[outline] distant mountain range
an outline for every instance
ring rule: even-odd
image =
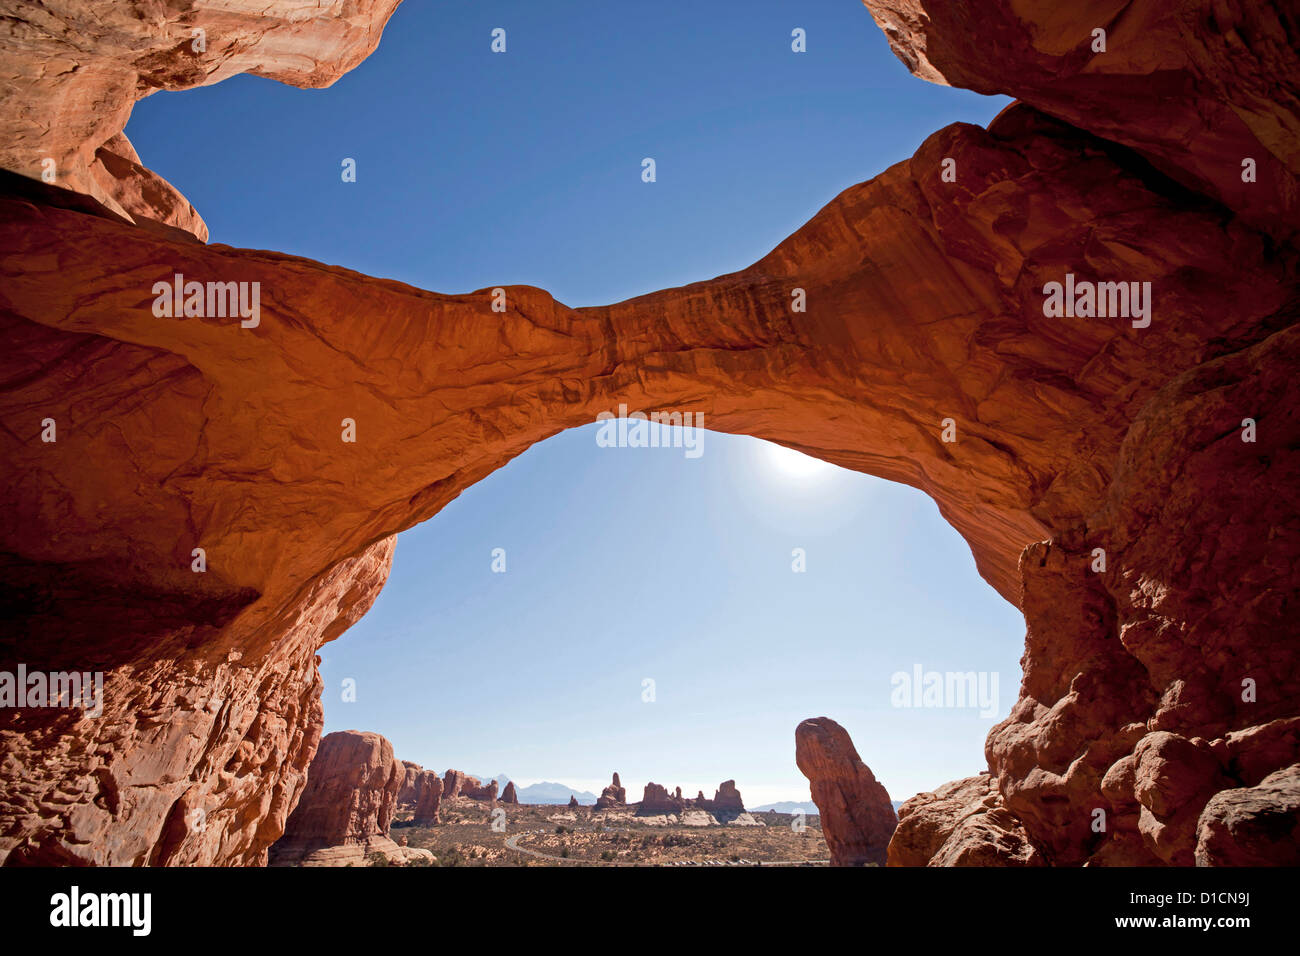
[[[598,795],[587,791],[576,790],[560,783],[543,781],[524,787],[516,786],[517,797],[521,804],[545,805],[567,805],[572,797],[576,797],[579,803],[585,805],[594,805]],[[484,775],[471,773],[467,775],[478,778],[483,784],[495,779],[498,784],[498,793],[503,792],[510,779],[506,774]]]
[[[520,804],[568,804],[571,797],[576,797],[579,803],[585,805],[594,805],[598,795],[585,791],[579,791],[559,783],[544,781],[517,789]]]
[[[752,812],[762,812],[771,811],[781,813],[792,813],[801,811],[809,815],[817,815],[819,811],[814,803],[810,801],[801,802],[791,801],[772,803],[748,809]],[[891,801],[895,811],[899,809],[904,801]]]
[[[747,809],[751,812],[765,812],[769,811],[781,813],[793,813],[801,811],[809,815],[815,815],[819,812],[815,804],[810,801],[799,802],[793,801],[781,801]]]

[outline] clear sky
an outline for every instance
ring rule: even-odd
[[[972,709],[891,707],[891,675],[914,669],[997,673],[999,720],[1017,694],[1023,620],[977,576],[968,548],[920,492],[780,454],[757,440],[706,433],[703,456],[689,460],[680,449],[600,449],[592,427],[556,435],[469,490],[436,517],[400,536],[393,575],[372,612],[324,653],[326,728],[383,732],[404,759],[598,791],[615,769],[636,798],[647,779],[693,792],[735,777],[749,804],[809,796],[793,760],[793,729],[801,718],[826,714],[848,727],[863,757],[898,800],[983,768],[982,742],[994,720]],[[147,164],[178,185],[208,221],[212,242],[289,252],[449,294],[514,282],[541,286],[569,305],[599,304],[732,271],[761,257],[842,190],[911,155],[926,135],[954,121],[987,123],[1008,100],[934,86],[909,76],[857,0],[538,3],[406,0],[374,55],[328,90],[298,90],[249,76],[181,94],[159,93],[138,105],[126,131]],[[492,28],[506,29],[506,53],[490,52]],[[657,183],[641,182],[642,158],[656,159]],[[791,52],[793,28],[807,31],[807,53]],[[357,702],[340,701],[343,679],[357,680]],[[506,549],[506,573],[493,573],[491,550]],[[356,160],[357,182],[341,181],[343,159]],[[807,571],[791,570],[793,548],[805,548]],[[644,702],[643,680],[654,680],[654,702]]]

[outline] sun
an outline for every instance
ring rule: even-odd
[[[763,442],[763,453],[767,464],[773,472],[785,478],[802,482],[819,480],[833,473],[835,466],[787,447],[769,442]]]

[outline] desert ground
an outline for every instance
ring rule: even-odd
[[[792,814],[769,812],[746,814],[726,823],[702,811],[688,811],[679,818],[672,815],[637,815],[629,810],[595,810],[590,807],[571,808],[563,805],[490,805],[472,800],[454,799],[443,804],[437,826],[413,826],[410,811],[400,811],[390,830],[393,840],[432,851],[439,866],[826,866],[830,858],[817,815],[806,817],[800,831]]]

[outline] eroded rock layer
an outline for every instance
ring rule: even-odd
[[[14,193],[0,201],[0,494],[0,567],[4,582],[0,665],[105,673],[103,715],[53,708],[0,710],[0,860],[6,863],[261,864],[299,796],[322,724],[315,653],[364,613],[387,575],[395,533],[433,515],[467,487],[541,439],[617,408],[703,412],[706,428],[758,436],[926,491],[971,546],[980,574],[1027,615],[1021,698],[985,746],[989,773],[903,816],[907,862],[1186,863],[1285,862],[1289,851],[1260,837],[1294,821],[1298,661],[1293,633],[1300,482],[1296,250],[1291,240],[1296,31],[1279,3],[1215,12],[1230,28],[1210,27],[1158,2],[1118,4],[1108,24],[1111,59],[1075,64],[1082,25],[1055,4],[1004,4],[987,17],[966,3],[872,3],[873,11],[920,74],[1025,97],[984,129],[958,124],[935,132],[910,159],[843,193],[765,258],[737,273],[604,307],[571,310],[536,288],[506,287],[507,312],[493,312],[490,292],[443,296],[285,255],[212,246],[139,225],[108,191],[70,184],[102,202]],[[265,72],[322,82],[371,49],[390,4],[338,3],[263,39],[317,50],[268,62]],[[177,275],[204,283],[258,283],[258,319],[157,316],[155,286]],[[1149,317],[1046,315],[1044,286],[1070,280],[1150,284]],[[89,70],[7,80],[5,113],[24,156],[45,148],[36,117],[57,115],[63,84],[101,75]],[[91,46],[128,65],[100,97],[130,107],[140,76],[193,85],[126,25]],[[77,165],[119,134],[125,114],[48,124]],[[5,39],[31,63],[68,40],[32,34]],[[1258,179],[1242,183],[1240,151],[1260,146]],[[23,4],[28,22],[64,5]],[[1175,54],[1182,66],[1141,73]]]

